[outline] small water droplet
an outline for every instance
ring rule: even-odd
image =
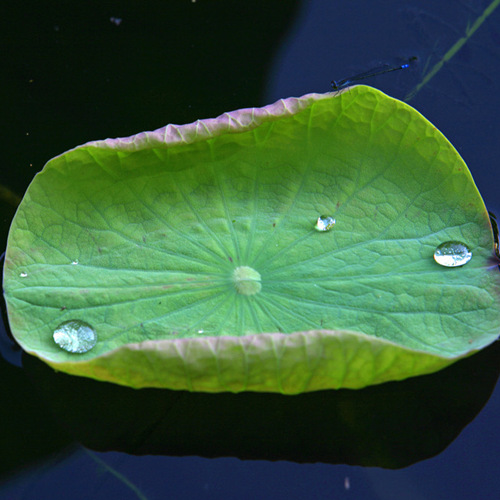
[[[314,227],[318,231],[324,232],[329,230],[332,229],[336,222],[336,220],[330,216],[322,215],[318,217],[317,221]]]
[[[466,264],[472,259],[472,253],[468,247],[464,243],[457,241],[447,241],[438,246],[434,253],[434,258],[437,263],[445,267],[458,267]]]
[[[199,334],[203,334],[204,332],[204,330],[202,329],[200,329],[196,332]]]
[[[27,277],[29,275],[25,272],[21,272],[19,276],[23,278]]]
[[[74,259],[76,260],[72,261],[72,265],[78,265],[79,264],[78,260]]]
[[[97,341],[97,336],[95,330],[88,324],[79,320],[70,320],[59,325],[55,330],[53,334],[54,341],[63,349],[72,353],[83,353],[87,352],[95,346]]]

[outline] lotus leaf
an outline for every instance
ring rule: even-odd
[[[487,211],[465,163],[443,134],[412,107],[368,86],[355,86],[339,92],[284,99],[263,108],[243,109],[183,126],[174,125],[128,137],[87,143],[50,160],[29,186],[10,229],[4,272],[4,289],[11,331],[23,349],[64,372],[135,387],[158,387],[213,392],[265,391],[291,394],[330,388],[357,388],[436,371],[492,343],[500,332],[500,274],[493,258],[494,239]],[[447,241],[463,243],[473,253],[469,263],[456,267],[442,267],[433,258],[436,248]],[[80,352],[60,347],[53,339],[79,324],[89,337]]]

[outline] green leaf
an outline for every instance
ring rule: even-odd
[[[494,342],[500,331],[500,275],[493,259],[493,236],[487,212],[466,165],[445,137],[414,109],[371,88],[358,85],[341,92],[281,100],[265,108],[240,110],[184,126],[172,126],[126,138],[87,143],[51,160],[30,185],[14,219],[9,235],[4,274],[4,289],[12,332],[23,348],[59,370],[136,387],[162,387],[200,391],[270,391],[293,393],[340,387],[356,388],[435,371]],[[53,333],[67,322],[86,323],[98,336],[96,345],[84,353],[68,353],[54,342]],[[465,266],[450,268],[435,263],[434,250],[446,241],[460,241],[472,251],[472,259]],[[314,228],[320,215],[336,219],[329,231]]]

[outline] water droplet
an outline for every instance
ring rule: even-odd
[[[204,332],[204,330],[202,329],[200,329],[196,332],[199,334],[203,334]]]
[[[23,278],[27,277],[29,275],[25,272],[21,272],[19,276]]]
[[[74,259],[76,260],[72,261],[72,265],[78,265],[79,264],[78,260]]]
[[[259,292],[262,288],[261,283],[261,278],[260,274],[254,269],[250,267],[246,266],[238,266],[234,271],[232,277],[235,287],[237,292],[243,295],[253,295]]]
[[[320,215],[322,216],[318,217],[317,221],[314,227],[318,231],[325,232],[323,231],[328,231],[333,228],[336,222],[337,221],[333,218],[325,215]]]
[[[59,325],[55,330],[53,336],[54,341],[63,349],[72,353],[83,353],[87,352],[95,346],[97,341],[97,336],[95,330],[88,324],[79,320],[70,320]]]
[[[472,259],[472,253],[468,247],[464,243],[457,241],[448,241],[438,246],[434,253],[434,259],[439,264],[446,267],[458,267],[466,264]]]

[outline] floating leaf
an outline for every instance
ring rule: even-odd
[[[4,275],[4,289],[12,332],[23,348],[59,370],[136,387],[161,387],[199,391],[269,391],[292,393],[339,387],[356,388],[435,371],[494,342],[500,331],[500,275],[492,260],[494,244],[488,214],[465,164],[445,137],[414,109],[371,88],[358,85],[342,92],[285,99],[260,109],[244,109],[184,126],[171,126],[127,138],[90,142],[52,159],[30,185],[14,219],[9,236]],[[54,330],[67,322],[84,323],[95,332],[97,343],[87,352],[69,353],[53,342]],[[463,243],[473,256],[464,266],[448,268],[435,263],[434,254],[440,244],[451,241]],[[314,227],[324,214],[336,221],[324,232]]]

